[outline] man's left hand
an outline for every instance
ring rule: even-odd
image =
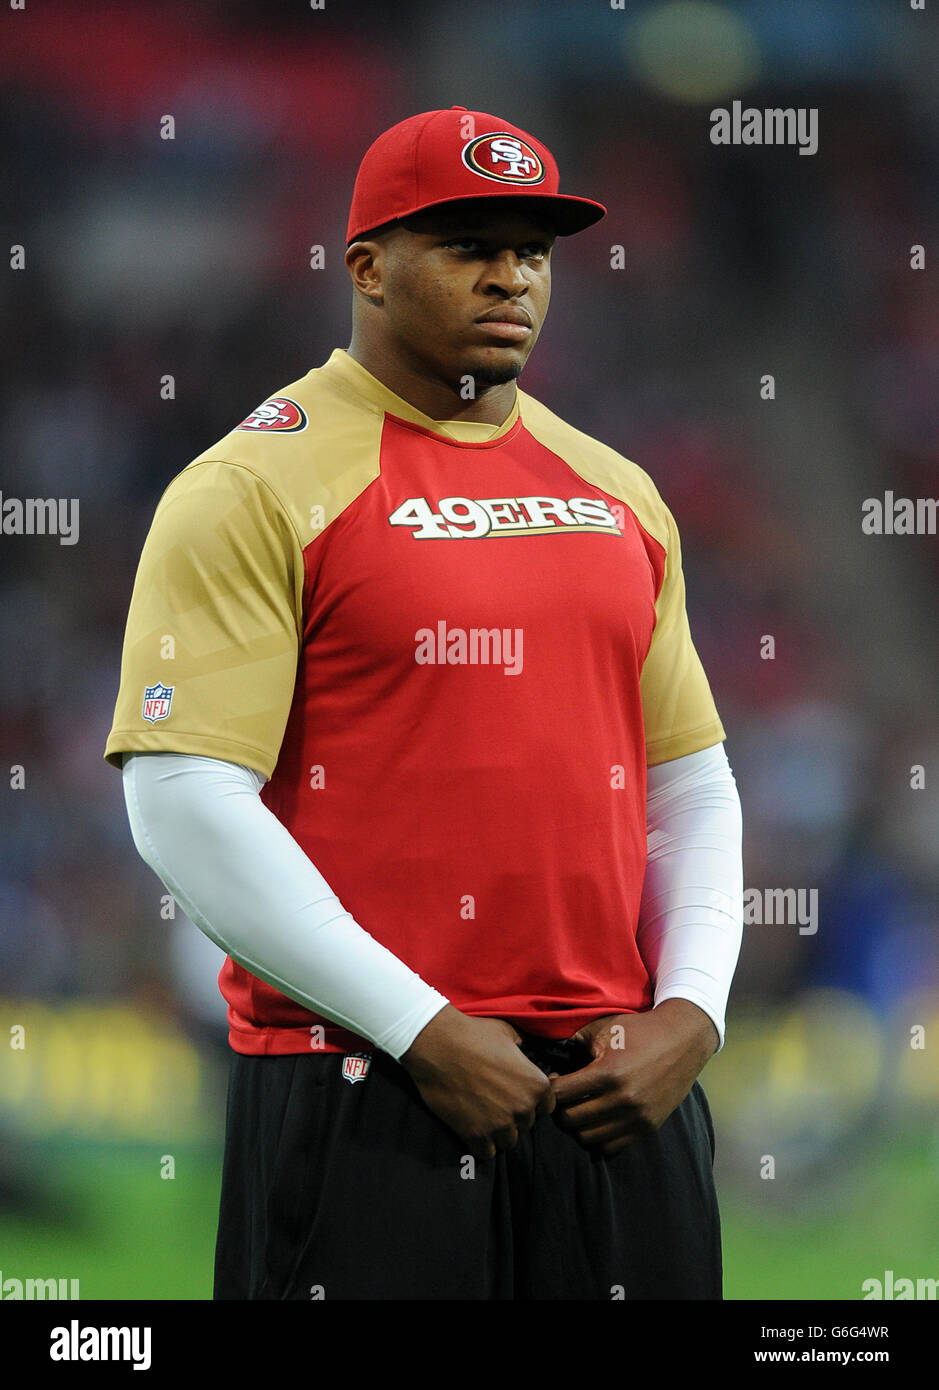
[[[689,1000],[670,998],[648,1012],[603,1016],[580,1029],[573,1037],[589,1045],[594,1059],[585,1067],[564,1076],[550,1073],[557,1100],[554,1118],[560,1126],[568,1130],[585,1146],[611,1158],[628,1144],[657,1130],[688,1093],[700,1072],[719,1044],[717,1031],[709,1017]]]

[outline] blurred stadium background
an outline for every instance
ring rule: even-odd
[[[1,1277],[78,1277],[83,1298],[210,1298],[227,1057],[218,950],[162,901],[163,889],[132,848],[118,776],[101,761],[116,694],[122,630],[137,558],[160,492],[172,476],[265,397],[349,342],[351,293],[343,263],[345,217],[358,158],[380,130],[416,111],[459,104],[496,113],[544,138],[560,160],[562,187],[606,202],[609,218],[556,250],[554,304],[521,385],[565,418],[638,462],[655,477],[681,528],[693,634],[717,700],[744,806],[746,886],[818,889],[818,933],[783,925],[749,925],[731,1001],[727,1045],[702,1076],[716,1119],[728,1299],[857,1298],[869,1277],[939,1277],[939,947],[937,943],[935,539],[861,534],[865,497],[935,497],[939,361],[934,270],[910,270],[911,244],[936,254],[936,13],[885,0],[625,4],[585,0],[357,3],[32,3],[0,20],[2,203],[6,244],[26,247],[26,269],[3,276],[1,475],[4,495],[80,498],[80,543],[0,535],[0,745],[4,770],[22,765],[26,787],[3,793],[0,857],[0,1021],[0,1177]],[[819,149],[712,146],[709,111],[739,98],[747,105],[818,108]],[[776,376],[776,400],[760,399],[762,374]],[[775,636],[776,660],[759,659],[763,635]],[[310,246],[325,247],[325,269],[310,269]],[[159,138],[163,115],[175,117],[175,141]],[[611,245],[623,245],[625,270],[610,269]],[[925,766],[926,788],[911,789],[913,766]]]

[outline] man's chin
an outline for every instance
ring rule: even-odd
[[[477,388],[483,388],[501,385],[516,379],[520,376],[524,364],[515,359],[501,364],[492,363],[484,364],[479,364],[474,367],[467,369],[466,375],[471,376]]]

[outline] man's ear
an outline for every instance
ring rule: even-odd
[[[344,258],[355,290],[370,301],[379,304],[383,303],[382,282],[382,244],[377,240],[362,240],[353,242],[347,249]]]

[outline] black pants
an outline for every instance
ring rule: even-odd
[[[316,1053],[270,1057],[233,1054],[215,1267],[214,1299],[517,1300],[722,1299],[722,1273],[719,1213],[712,1172],[714,1139],[707,1099],[699,1082],[659,1130],[606,1159],[585,1149],[550,1116],[540,1117],[512,1150],[474,1162],[461,1141],[427,1108],[407,1072],[389,1056],[376,1051],[366,1078],[353,1084],[342,1076],[343,1055]],[[575,1071],[590,1060],[582,1046],[525,1037],[522,1050],[547,1073]]]

